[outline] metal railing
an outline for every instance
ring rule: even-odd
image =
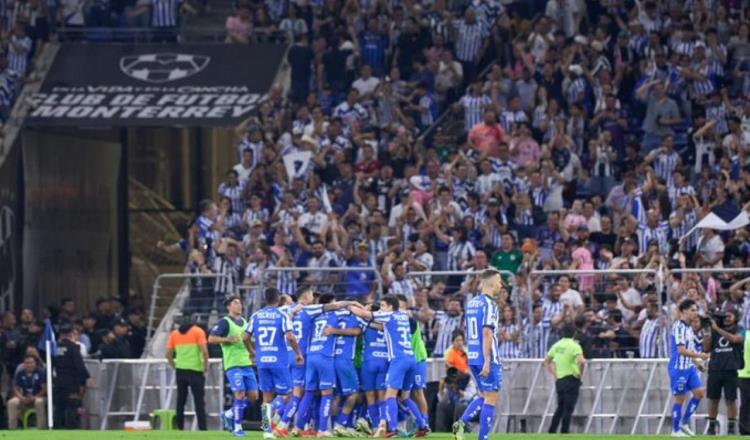
[[[171,274],[161,274],[154,280],[150,302],[147,329],[147,346],[143,353],[150,353],[154,343],[155,325],[157,310],[157,305],[160,298],[160,294],[164,280],[177,280],[182,281],[177,293],[159,322],[159,334],[168,333],[169,330],[175,317],[182,313],[183,307],[185,303],[194,292],[191,291],[190,280],[204,279],[211,280],[215,280],[221,277],[230,282],[230,276],[218,274],[197,274],[173,273]],[[215,296],[213,286],[206,286],[206,290],[211,296]]]
[[[284,294],[285,281],[279,281],[279,275],[284,274],[291,274],[295,279],[295,285],[313,285],[319,293],[334,293],[338,298],[366,296],[374,292],[377,299],[383,296],[383,280],[377,267],[367,266],[361,267],[276,267],[265,269],[260,277],[259,288],[261,292],[267,287],[276,284]],[[373,277],[367,294],[352,290],[352,283],[347,279],[341,279],[341,276],[353,273],[367,273],[372,272]]]
[[[584,279],[588,287],[593,282],[592,289],[597,289],[597,293],[608,293],[613,286],[608,282],[607,278],[615,276],[636,276],[649,275],[654,276],[657,284],[657,295],[660,307],[662,303],[661,293],[664,289],[664,273],[662,269],[619,269],[615,270],[532,270],[527,277],[526,291],[524,297],[526,301],[526,315],[528,319],[533,319],[534,300],[532,301],[536,288],[545,277],[560,277],[565,276],[571,278],[571,281],[577,281],[582,284]],[[540,337],[538,325],[534,323],[531,327],[529,348],[532,353],[540,353]],[[588,291],[589,295],[594,295],[595,291]],[[544,353],[548,347],[542,347]],[[599,278],[605,279],[603,284]],[[579,285],[578,292],[582,290]],[[547,342],[555,342],[551,340]]]
[[[165,359],[110,359],[101,361],[87,360],[86,366],[98,387],[89,390],[85,402],[87,413],[99,418],[99,430],[122,428],[113,424],[113,419],[123,422],[130,421],[148,420],[151,413],[157,409],[174,408],[176,404],[176,378],[175,371],[169,367]],[[209,392],[205,394],[209,428],[214,429],[220,428],[216,421],[224,406],[224,375],[221,359],[210,359],[205,388]],[[186,415],[195,416],[192,399],[188,399]],[[192,429],[196,429],[197,419],[193,418]]]

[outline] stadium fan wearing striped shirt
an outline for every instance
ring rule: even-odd
[[[482,81],[477,81],[472,83],[467,94],[460,99],[460,101],[456,104],[457,108],[463,108],[464,116],[464,129],[467,133],[476,125],[482,122],[486,111],[492,104],[492,100],[489,95],[482,92]]]
[[[638,322],[641,324],[639,338],[639,353],[641,358],[659,358],[664,357],[667,353],[663,353],[662,334],[666,329],[666,319],[660,312],[659,304],[655,301],[649,301],[639,317]]]
[[[28,63],[32,42],[31,38],[26,33],[26,25],[21,22],[17,22],[14,27],[8,46],[8,67],[9,71],[21,77],[24,77],[28,68]]]
[[[226,174],[227,180],[219,185],[217,192],[220,197],[225,197],[231,200],[232,210],[235,213],[243,213],[245,210],[245,198],[244,196],[246,181],[240,181],[238,173],[234,169],[230,169]]]
[[[425,301],[417,313],[417,318],[427,326],[433,328],[433,335],[436,329],[437,334],[435,340],[435,344],[432,353],[433,357],[442,357],[450,349],[454,332],[463,328],[464,323],[463,300],[463,296],[451,296],[446,298],[444,310],[440,310],[436,311],[430,308],[428,302]]]
[[[386,60],[389,43],[388,35],[382,32],[377,19],[373,18],[368,21],[367,29],[361,32],[358,40],[362,64],[370,66],[375,77],[381,77],[385,74]]]
[[[183,0],[141,0],[135,10],[130,14],[131,18],[140,15],[144,14],[150,11],[151,21],[151,26],[154,30],[152,37],[152,42],[177,42],[177,28],[180,18],[179,16],[181,12],[186,12],[192,14],[198,13],[191,5]]]
[[[465,13],[463,19],[454,21],[455,43],[456,57],[462,65],[464,74],[464,85],[468,84],[475,79],[478,73],[478,65],[485,51],[488,42],[487,38],[489,34],[488,30],[483,22],[477,20],[476,13],[473,8],[468,8]]]

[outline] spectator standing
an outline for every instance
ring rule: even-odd
[[[738,377],[737,372],[741,366],[740,359],[742,355],[742,346],[744,342],[744,337],[737,323],[734,311],[728,311],[720,325],[712,318],[710,330],[703,338],[703,351],[711,354],[708,366],[707,389],[706,395],[709,400],[708,417],[708,435],[717,435],[720,431],[717,417],[723,390],[728,419],[727,435],[736,435],[737,425],[737,399]]]
[[[180,327],[171,333],[167,344],[166,359],[171,367],[175,369],[177,388],[177,429],[184,430],[184,411],[189,389],[192,394],[199,430],[203,431],[207,430],[205,403],[204,399],[205,391],[205,377],[208,371],[208,361],[207,338],[205,331],[187,319],[181,323]]]
[[[37,429],[46,429],[46,397],[47,393],[46,374],[44,370],[39,366],[38,359],[31,355],[26,355],[23,361],[22,369],[15,374],[13,382],[13,397],[8,400],[8,428],[12,430],[17,428],[19,417],[25,408],[33,408],[36,412],[36,423]]]

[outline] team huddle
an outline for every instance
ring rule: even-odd
[[[295,436],[393,437],[397,435],[423,437],[429,433],[428,408],[424,392],[427,376],[427,355],[419,323],[411,316],[407,298],[401,295],[389,295],[367,307],[352,301],[334,301],[333,295],[324,294],[316,297],[312,288],[304,288],[298,292],[296,304],[273,287],[264,292],[266,306],[245,320],[242,315],[242,302],[236,295],[225,300],[228,314],[212,328],[207,342],[221,345],[226,378],[234,395],[233,406],[222,414],[223,426],[237,436],[245,436],[242,425],[245,409],[262,391],[261,424],[264,438]],[[499,272],[491,269],[481,273],[481,293],[468,303],[466,311],[467,353],[470,367],[482,396],[472,401],[461,419],[454,424],[456,439],[463,440],[464,425],[479,416],[479,439],[486,440],[494,422],[494,412],[502,382],[502,370],[495,333],[499,322],[498,299],[507,292]],[[414,432],[399,430],[400,423],[411,419],[416,427]],[[257,379],[252,367],[251,358],[257,368]]]

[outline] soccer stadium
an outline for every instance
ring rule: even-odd
[[[0,0],[0,440],[112,440],[337,438],[534,439],[566,434],[573,438],[750,436],[750,0],[75,0]]]

